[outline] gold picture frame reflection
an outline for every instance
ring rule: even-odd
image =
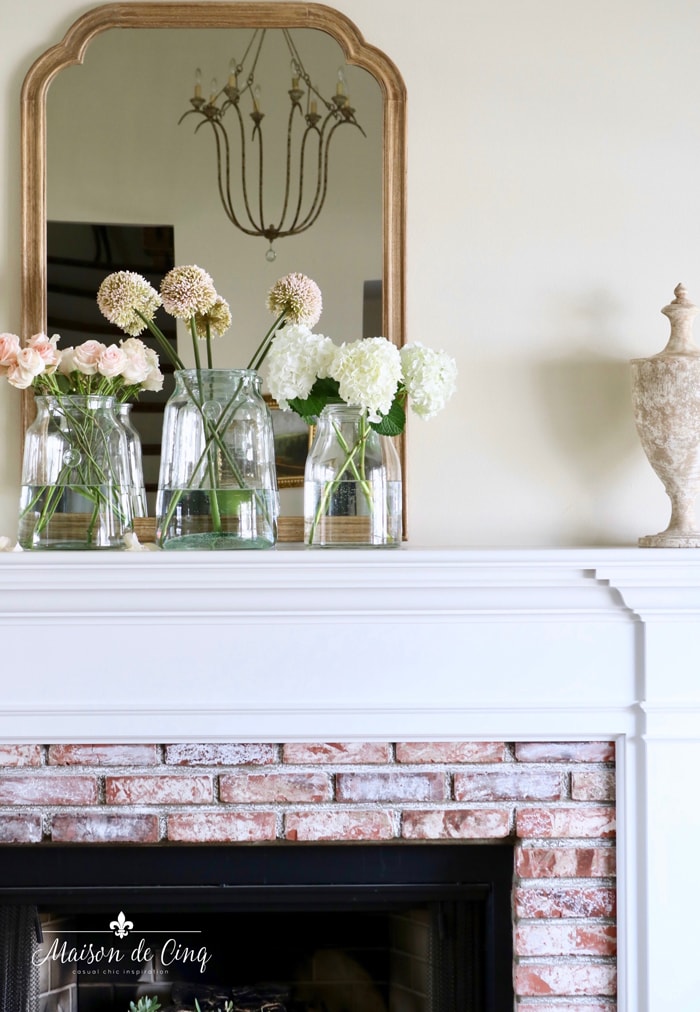
[[[305,462],[313,439],[314,427],[310,426],[294,412],[281,410],[277,402],[269,395],[265,395],[265,400],[271,412],[275,450],[275,458],[278,488],[303,488]]]

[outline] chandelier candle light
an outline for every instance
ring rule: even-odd
[[[218,187],[225,213],[233,225],[248,235],[265,237],[270,245],[265,257],[271,262],[277,257],[273,246],[274,240],[304,232],[312,226],[320,215],[327,195],[330,144],[338,128],[352,125],[364,135],[349,99],[345,69],[339,67],[334,94],[326,99],[310,78],[289,30],[281,29],[290,59],[291,86],[287,92],[290,102],[285,141],[286,161],[280,212],[275,224],[266,217],[266,198],[270,189],[264,178],[264,157],[262,91],[256,73],[267,30],[255,29],[240,63],[232,57],[226,85],[220,90],[216,79],[212,80],[208,99],[202,94],[202,71],[197,68],[191,109],[184,113],[179,122],[193,115],[199,120],[195,132],[205,125],[212,127],[216,149]],[[231,141],[224,118],[229,110],[238,139],[240,168],[232,169]],[[252,151],[257,153],[257,181],[249,187],[248,168],[253,159]],[[249,106],[248,117],[254,126],[247,142],[244,102]],[[232,191],[240,188],[242,204],[235,206]],[[240,175],[240,185],[231,179],[232,171]]]
[[[279,280],[268,294],[268,308],[275,318],[246,369],[214,369],[213,342],[230,328],[231,312],[227,302],[217,294],[211,275],[195,264],[174,268],[162,280],[159,294],[142,276],[125,270],[107,276],[98,291],[98,306],[108,320],[134,336],[148,328],[175,366],[176,389],[165,408],[157,505],[157,542],[162,548],[219,550],[272,547],[276,541],[279,509],[271,416],[260,391],[260,377],[257,371],[278,328],[287,323],[305,322],[314,325],[321,315],[322,296],[314,281],[300,274],[291,274]],[[192,340],[195,368],[188,370],[153,319],[160,304],[168,313],[187,324]],[[206,367],[202,363],[200,343],[206,344]]]

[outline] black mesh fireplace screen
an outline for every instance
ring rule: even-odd
[[[0,906],[0,1009],[16,1012],[36,1012],[38,1006],[39,986],[39,974],[33,958],[39,944],[38,931],[38,915],[36,907],[27,905],[17,906]]]

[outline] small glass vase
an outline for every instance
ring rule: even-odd
[[[125,402],[115,404],[115,414],[125,432],[126,444],[128,478],[132,507],[132,514],[135,519],[147,517],[147,500],[143,475],[142,446],[140,436],[131,419],[132,403]]]
[[[402,486],[400,460],[392,439],[381,436],[369,425],[366,414],[358,406],[334,404],[323,408],[306,463],[304,485],[304,541],[310,547],[399,547],[402,539]]]
[[[206,550],[262,549],[272,547],[276,543],[279,508],[271,415],[260,391],[261,380],[254,370],[200,369],[175,372],[175,389],[165,408],[157,505],[157,543],[165,549]]]
[[[124,549],[124,535],[132,531],[133,521],[126,462],[127,456],[126,435],[114,414],[114,398],[92,395],[62,395],[36,397],[37,415],[25,436],[19,518],[18,543],[22,549],[65,550]]]

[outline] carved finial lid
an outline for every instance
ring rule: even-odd
[[[660,311],[669,318],[671,325],[671,334],[663,353],[694,354],[700,354],[700,350],[694,344],[692,331],[693,319],[700,310],[688,297],[687,290],[683,284],[679,283],[674,290],[675,299]]]

